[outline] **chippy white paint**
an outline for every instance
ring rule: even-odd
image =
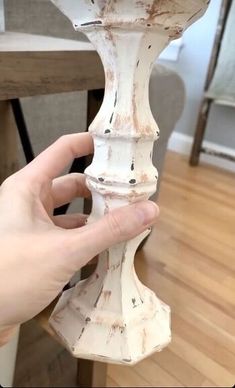
[[[89,129],[94,139],[95,151],[93,162],[86,170],[88,186],[92,192],[93,207],[89,222],[93,222],[110,210],[151,196],[156,191],[157,171],[151,162],[153,143],[158,137],[159,131],[149,108],[148,88],[151,69],[155,59],[171,40],[179,37],[184,29],[203,14],[208,4],[208,0],[52,0],[54,4],[72,21],[75,28],[85,33],[97,49],[104,66],[106,78],[105,96],[101,109]],[[73,355],[77,357],[116,363],[133,364],[155,351],[159,351],[169,343],[171,338],[170,325],[170,308],[158,299],[156,295],[139,281],[135,272],[133,262],[137,247],[149,231],[136,238],[113,247],[101,254],[94,274],[86,280],[79,282],[76,287],[64,293],[50,318],[50,323]]]

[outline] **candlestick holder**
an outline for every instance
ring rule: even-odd
[[[156,190],[158,173],[151,161],[153,144],[159,135],[159,130],[152,115],[149,104],[149,80],[152,67],[156,58],[172,39],[180,37],[184,30],[204,13],[208,4],[206,0],[54,0],[54,4],[71,20],[75,29],[84,32],[97,50],[103,63],[106,78],[104,100],[100,110],[89,129],[94,139],[94,157],[92,163],[86,170],[87,184],[92,193],[93,205],[89,222],[93,222],[112,209],[137,201],[149,198]],[[139,281],[134,270],[134,257],[137,247],[150,231],[146,231],[134,239],[117,245],[100,254],[95,272],[87,279],[78,283],[74,288],[64,292],[50,319],[50,323],[68,349],[77,357],[115,363],[133,364],[148,356],[153,352],[162,350],[171,340],[170,321],[170,308],[164,303],[150,290]]]

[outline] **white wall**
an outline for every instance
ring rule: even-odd
[[[175,131],[192,136],[194,134],[201,102],[209,63],[217,25],[221,4],[221,0],[211,0],[211,3],[205,15],[185,32],[183,39],[183,47],[177,62],[159,61],[174,70],[182,77],[185,83],[187,96],[184,111],[182,116],[176,127]],[[205,139],[215,143],[235,149],[235,138],[234,134],[235,118],[235,109],[215,105],[212,109],[207,128]]]

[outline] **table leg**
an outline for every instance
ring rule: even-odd
[[[14,117],[12,112],[11,105],[9,101],[0,101],[0,184],[10,175],[16,171],[18,167],[18,159],[17,138],[16,123],[15,125]]]
[[[77,383],[79,387],[105,387],[106,385],[107,368],[107,364],[106,363],[98,362],[94,362],[89,360],[85,360],[79,359],[78,362],[78,366]]]

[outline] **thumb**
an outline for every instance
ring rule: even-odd
[[[116,209],[110,212],[99,220],[93,223],[87,225],[79,230],[73,231],[76,235],[74,239],[74,247],[79,253],[80,258],[82,257],[84,261],[83,265],[92,258],[109,247],[121,242],[128,240],[138,235],[149,227],[154,224],[159,212],[158,206],[153,201],[143,201]]]

